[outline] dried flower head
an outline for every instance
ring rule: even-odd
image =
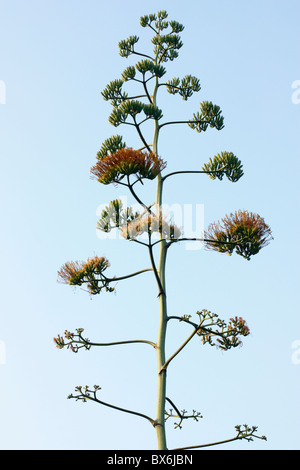
[[[165,238],[170,240],[179,238],[181,234],[180,229],[176,225],[171,223],[167,220],[167,216],[161,213],[160,211],[159,216],[152,212],[145,211],[143,214],[139,215],[127,224],[122,227],[121,234],[124,238],[129,239],[134,239],[139,236],[145,233],[151,235],[156,232],[157,233],[161,233]]]
[[[96,177],[98,181],[104,184],[117,183],[121,181],[124,177],[133,174],[137,175],[138,178],[146,178],[152,180],[166,167],[166,163],[159,157],[150,152],[138,150],[134,150],[131,148],[120,148],[114,153],[105,155],[103,158],[99,159],[95,165],[91,169],[91,174]]]
[[[65,284],[81,286],[83,283],[87,283],[88,290],[92,294],[99,293],[103,287],[107,290],[112,291],[113,289],[108,287],[109,281],[103,275],[103,273],[110,265],[109,261],[104,257],[98,257],[96,256],[84,262],[75,261],[65,263],[58,272],[58,279]]]
[[[224,253],[232,254],[234,250],[240,255],[249,260],[251,256],[256,254],[273,239],[270,227],[265,223],[264,219],[257,214],[250,212],[241,210],[233,214],[227,215],[220,222],[214,223],[209,225],[208,230],[205,234],[207,248]]]

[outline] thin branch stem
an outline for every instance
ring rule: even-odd
[[[136,128],[139,136],[144,145],[147,149],[150,153],[151,151],[150,147],[147,143],[140,129],[139,125],[136,121],[135,117],[133,115],[134,124],[133,124]]]
[[[146,247],[149,248],[149,244],[145,242],[139,241],[141,240],[134,239],[130,239],[128,240],[136,243],[137,243]]]
[[[172,243],[184,241],[201,241],[207,243],[214,243],[222,245],[237,245],[244,242],[245,241],[247,241],[247,238],[242,239],[228,242],[224,241],[215,240],[203,238],[181,238],[177,239],[172,239],[169,243],[170,246]],[[157,242],[156,241],[153,245],[156,243],[159,243]]]
[[[159,290],[159,296],[164,294],[164,291],[162,283],[156,266],[153,254],[153,251],[151,243],[151,234],[149,234],[149,244],[148,246],[151,264],[153,269],[158,286]]]
[[[228,165],[227,164],[217,170],[206,171],[202,170],[190,170],[176,171],[168,174],[163,177],[162,176],[162,181],[165,181],[165,179],[171,176],[181,174],[207,174],[218,173],[221,171],[225,170]]]
[[[105,343],[101,343],[91,342],[83,338],[81,334],[77,336],[81,339],[78,341],[74,340],[74,342],[90,346],[111,346],[127,344],[138,343],[143,343],[151,345],[152,347],[156,348],[156,344],[153,342],[146,340],[130,340],[120,341]]]
[[[167,125],[178,124],[186,124],[190,123],[195,124],[199,123],[204,124],[210,124],[210,122],[209,121],[191,120],[186,120],[182,121],[174,121],[162,123],[159,127],[159,129]]]
[[[153,58],[151,56],[141,53],[137,52],[133,50],[132,52],[131,50],[131,53],[137,55],[148,58],[149,59],[153,61]]]
[[[191,449],[202,448],[212,446],[229,443],[238,440],[246,439],[247,440],[251,440],[250,438],[252,437],[265,440],[265,436],[257,436],[252,433],[247,436],[242,434],[238,433],[235,437],[228,439],[211,443],[199,445],[182,447],[173,449],[171,449],[172,451],[183,450],[187,450]]]
[[[136,276],[145,272],[151,271],[154,269],[150,268],[146,268],[146,269],[141,270],[131,274],[123,276],[111,278],[106,277],[102,272],[101,274],[101,278],[99,279],[95,279],[98,281],[103,281],[103,280],[107,282],[116,282],[122,280],[128,279],[132,277]],[[92,281],[88,280],[81,280],[82,283],[89,283]],[[149,246],[147,245],[143,243],[144,245]]]
[[[150,214],[152,213],[150,208],[144,204],[141,200],[137,195],[133,189],[133,185],[130,183],[130,179],[128,174],[127,177],[128,187],[131,193],[138,203],[144,207]]]
[[[143,86],[147,97],[151,105],[152,104],[153,104],[152,100],[149,94],[146,84],[145,77],[145,73],[143,73]]]
[[[174,243],[180,242],[183,241],[198,241],[207,243],[211,243],[224,244],[224,245],[228,244],[232,244],[233,245],[241,243],[247,239],[243,239],[235,241],[226,242],[224,241],[214,240],[203,238],[189,238],[185,237],[185,238],[172,239],[168,242],[167,247],[168,248]],[[166,241],[166,239],[161,239],[151,244],[152,247],[159,243],[163,241]]]
[[[94,392],[94,397],[90,396],[82,395],[85,399],[94,401],[105,406],[127,413],[142,417],[148,420],[154,426],[156,425],[155,420],[148,416],[144,414],[138,412],[123,408],[104,402],[96,397],[96,392]]]
[[[175,410],[180,418],[182,417],[182,414],[181,413],[173,402],[167,397],[166,398],[166,399],[171,405]]]
[[[123,276],[112,278],[108,278],[102,274],[102,275],[106,281],[113,282],[123,280],[136,276],[145,272],[151,271],[154,269],[150,268],[146,268],[146,269],[141,270],[131,274]]]
[[[135,96],[126,98],[126,100],[133,100],[139,98],[147,97],[147,95],[139,95]],[[139,80],[137,80],[133,79],[136,81],[140,83],[143,83],[143,81]]]
[[[163,50],[163,52],[160,56],[158,63],[160,64],[162,61],[164,56],[168,51],[169,50],[171,49],[171,46],[169,46],[166,48],[165,48],[161,45],[160,45]]]
[[[178,319],[176,320],[182,321],[189,324],[195,328],[198,328],[198,325],[195,323],[190,321],[190,320],[183,318],[182,318],[178,316],[168,316],[168,321],[174,319]]]
[[[147,26],[154,31],[157,36],[159,33],[160,32],[156,30],[151,24],[147,23]]]
[[[176,319],[180,321],[182,321],[194,327],[197,333],[200,330],[204,332],[206,334],[208,334],[212,336],[217,336],[224,337],[224,333],[217,331],[213,331],[207,327],[214,326],[218,326],[214,323],[209,324],[204,327],[202,326],[202,322],[197,325],[197,324],[185,318],[183,318],[176,316],[169,316],[167,320]],[[226,331],[226,334],[229,335],[236,330],[233,329],[231,330]]]
[[[202,327],[198,326],[182,345],[177,349],[173,355],[169,357],[169,358],[164,364],[161,369],[160,373],[164,370],[166,370],[171,361],[176,357],[189,342],[195,335],[197,332],[197,331]]]
[[[129,241],[131,241],[147,247],[147,248],[149,247],[148,243],[146,243],[136,239],[130,239],[129,237]]]
[[[227,443],[242,439],[241,437],[237,437],[236,435],[236,437],[229,439],[212,443],[199,445],[192,446],[188,446],[179,448],[172,449],[173,451],[182,450],[187,450],[192,449],[201,448],[218,445]]]

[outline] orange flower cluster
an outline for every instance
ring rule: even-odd
[[[58,277],[61,282],[71,285],[77,285],[81,286],[83,283],[87,283],[88,290],[92,294],[99,293],[103,287],[110,291],[114,289],[108,287],[109,281],[101,275],[110,265],[109,261],[104,257],[98,257],[96,256],[84,262],[66,262],[58,272]],[[96,278],[96,276],[100,276],[100,278]]]
[[[166,167],[166,163],[159,157],[150,152],[137,150],[133,150],[132,148],[121,148],[111,155],[107,155],[100,159],[98,161],[91,169],[91,174],[95,176],[99,182],[104,183],[102,184],[116,183],[120,182],[124,177],[132,174],[136,174],[138,178],[146,178],[152,180]]]
[[[257,254],[261,248],[267,245],[273,237],[269,226],[265,223],[264,219],[257,214],[246,211],[239,211],[234,214],[226,215],[220,222],[214,223],[209,225],[208,230],[205,234],[207,248],[224,253],[232,254],[234,250],[240,255],[249,260],[251,256]]]

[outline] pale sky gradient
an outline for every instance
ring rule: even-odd
[[[156,351],[144,344],[78,352],[56,349],[52,338],[66,329],[84,328],[86,336],[95,342],[131,339],[156,339],[158,315],[156,285],[150,273],[118,284],[116,295],[103,293],[90,300],[87,293],[57,283],[57,271],[65,261],[105,255],[111,261],[111,274],[121,275],[150,266],[143,248],[122,240],[99,240],[96,233],[97,207],[127,193],[124,188],[106,187],[90,179],[90,168],[104,139],[120,133],[131,147],[140,144],[135,134],[125,126],[115,129],[107,122],[111,107],[99,95],[108,82],[119,77],[127,66],[136,62],[135,57],[125,59],[118,56],[118,41],[136,33],[141,39],[141,47],[149,48],[150,31],[140,28],[139,17],[166,8],[170,18],[185,24],[182,38],[184,45],[177,60],[167,64],[169,78],[191,74],[199,78],[203,89],[187,102],[160,91],[159,99],[166,118],[189,119],[203,100],[211,100],[222,108],[226,126],[222,131],[208,130],[203,136],[185,126],[165,127],[160,134],[159,153],[168,163],[168,171],[199,169],[210,157],[223,150],[232,151],[242,160],[245,175],[239,182],[213,181],[203,175],[187,175],[166,180],[165,203],[204,204],[205,226],[232,211],[243,209],[259,213],[272,228],[274,241],[249,262],[236,255],[230,257],[213,252],[186,250],[184,245],[169,249],[167,275],[170,315],[194,314],[205,307],[225,319],[237,315],[246,319],[252,335],[244,339],[242,348],[222,353],[199,343],[196,338],[172,364],[168,373],[168,396],[182,409],[200,411],[204,417],[198,422],[185,422],[182,430],[173,430],[173,422],[168,423],[168,448],[205,443],[234,437],[236,424],[258,425],[258,433],[268,436],[268,441],[236,442],[221,449],[300,449],[299,257],[299,127],[300,105],[293,102],[293,83],[300,79],[299,44],[299,21],[300,5],[298,0],[198,1],[105,2],[100,0],[0,0],[0,82],[5,84],[5,103],[0,104],[0,209],[1,213],[0,382],[0,449],[156,449],[156,433],[147,421],[90,403],[66,399],[76,385],[101,385],[99,399],[155,416],[156,386]],[[188,326],[174,323],[169,327],[168,352],[172,353],[190,333]],[[155,199],[155,183],[147,183],[145,195]]]

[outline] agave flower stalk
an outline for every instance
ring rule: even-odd
[[[167,305],[166,266],[168,249],[182,241],[201,240],[209,250],[230,254],[235,253],[248,260],[269,243],[272,238],[271,229],[260,215],[245,211],[237,211],[225,217],[219,222],[209,225],[202,238],[188,238],[183,236],[182,230],[163,213],[163,186],[166,180],[182,174],[204,174],[213,180],[226,178],[235,184],[243,175],[242,163],[232,152],[224,151],[218,153],[197,169],[182,169],[163,175],[167,162],[160,156],[158,144],[163,127],[170,125],[186,124],[200,134],[210,129],[220,131],[225,125],[220,107],[209,101],[200,102],[200,112],[195,112],[191,120],[162,121],[163,115],[157,99],[159,87],[163,87],[171,95],[178,95],[185,101],[202,89],[198,78],[188,75],[181,79],[177,77],[164,82],[160,80],[166,73],[165,63],[176,59],[183,44],[179,35],[185,27],[176,21],[169,21],[167,11],[160,11],[156,14],[145,15],[140,20],[140,25],[155,33],[152,39],[153,55],[146,54],[136,49],[139,40],[138,36],[132,36],[119,42],[120,57],[138,56],[142,59],[134,66],[127,67],[119,79],[111,81],[102,92],[103,99],[110,102],[113,108],[108,120],[115,127],[126,125],[134,127],[142,143],[142,148],[137,150],[127,146],[119,134],[106,139],[97,154],[97,162],[91,169],[91,174],[100,183],[126,186],[142,210],[134,212],[132,208],[124,208],[121,200],[115,199],[103,210],[96,228],[106,233],[118,229],[123,239],[140,244],[148,250],[150,266],[122,276],[108,276],[106,270],[111,266],[107,258],[96,256],[86,261],[65,263],[58,273],[59,281],[76,286],[87,286],[90,295],[114,291],[114,283],[148,272],[153,274],[157,283],[159,325],[156,341],[145,339],[127,339],[120,341],[92,341],[82,336],[83,328],[78,329],[76,334],[66,330],[64,335],[59,335],[53,340],[59,349],[67,348],[76,353],[81,349],[137,343],[150,345],[155,349],[157,364],[157,388],[155,416],[151,417],[143,413],[108,403],[98,398],[99,386],[92,388],[79,386],[75,388],[76,394],[68,396],[85,402],[89,400],[147,420],[155,428],[158,450],[168,450],[165,423],[166,419],[174,418],[180,420],[175,423],[175,428],[181,428],[184,420],[193,419],[197,421],[202,415],[194,410],[190,414],[181,409],[166,395],[167,381],[167,370],[184,348],[198,336],[204,345],[214,346],[224,351],[241,346],[241,337],[247,337],[250,331],[244,319],[238,316],[232,317],[227,323],[216,314],[204,309],[197,311],[198,321],[192,321],[190,315],[178,316],[168,316]],[[186,323],[193,329],[184,342],[167,358],[166,353],[167,322],[174,320]],[[211,444],[189,446],[180,449],[190,449],[240,440],[266,439],[255,434],[257,427],[236,426],[236,437]],[[144,179],[156,184],[156,198],[148,203],[139,196],[137,188]],[[128,81],[136,82],[143,90],[131,97],[123,88]],[[153,120],[153,132],[151,143],[144,133],[143,124]],[[156,260],[154,246],[158,246],[158,255]],[[173,407],[166,411],[166,403]],[[155,242],[154,235],[159,238]]]

